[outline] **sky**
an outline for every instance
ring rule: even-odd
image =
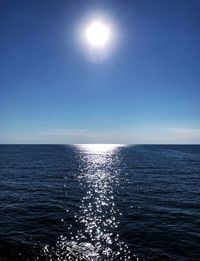
[[[179,143],[200,144],[200,21],[199,17],[200,7],[200,0],[107,0],[56,0],[17,0],[0,0],[0,143],[4,144],[29,143],[37,144],[112,143],[144,144],[148,143],[169,144]],[[115,39],[109,51],[100,59],[92,56],[79,34],[88,19],[100,15],[106,18],[115,29]]]

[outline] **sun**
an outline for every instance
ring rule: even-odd
[[[108,24],[107,24],[101,20],[97,20],[99,19],[91,21],[86,27],[85,30],[85,38],[88,44],[92,47],[101,49],[106,47],[109,43],[111,39],[111,30]]]

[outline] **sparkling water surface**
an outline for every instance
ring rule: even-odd
[[[0,177],[0,260],[56,260],[60,261],[71,260],[101,261],[108,260],[200,260],[200,145],[116,145],[112,144],[90,145],[80,145],[0,145]]]

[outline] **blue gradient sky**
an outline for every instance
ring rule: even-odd
[[[200,7],[200,0],[168,0],[102,1],[61,0],[55,1],[40,0],[18,1],[1,0],[0,5],[0,73],[0,143],[200,143],[200,21],[199,17]],[[102,13],[111,20],[118,33],[118,38],[112,51],[108,57],[101,62],[97,63],[88,58],[77,39],[77,29],[85,18],[97,12]]]

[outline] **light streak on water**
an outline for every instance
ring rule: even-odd
[[[115,166],[118,160],[117,153],[118,148],[123,145],[105,144],[90,144],[86,145],[76,145],[81,159],[85,165],[85,166],[81,174],[77,176],[78,179],[81,184],[86,190],[86,194],[82,199],[79,209],[79,214],[75,217],[76,221],[82,227],[77,231],[76,235],[72,235],[70,241],[62,235],[59,239],[56,247],[52,250],[46,247],[50,260],[56,260],[60,261],[69,260],[104,261],[102,260],[130,260],[130,253],[127,246],[121,241],[116,231],[119,225],[118,218],[120,214],[115,205],[114,188],[119,185],[119,174],[116,169]]]

